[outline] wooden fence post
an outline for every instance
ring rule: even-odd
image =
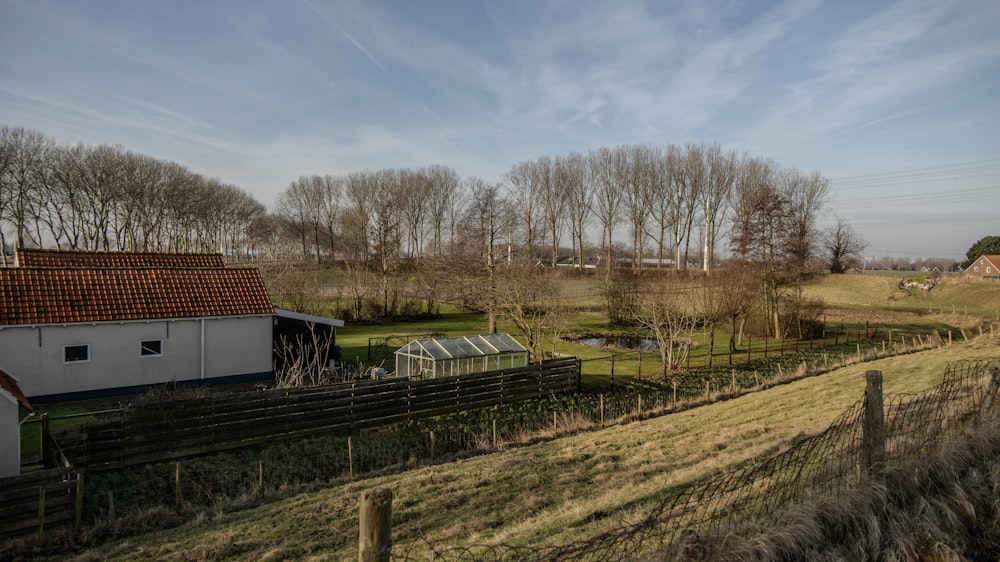
[[[181,488],[180,467],[181,465],[179,461],[175,464],[175,511],[180,514],[181,507],[181,503],[182,495]]]
[[[637,379],[642,381],[642,352],[640,348],[637,353]]]
[[[881,479],[884,473],[886,461],[886,436],[882,382],[882,371],[870,370],[865,373],[866,382],[862,443],[862,464],[866,477],[872,479]]]
[[[390,562],[392,544],[391,540],[392,494],[391,490],[384,488],[375,488],[362,492],[359,502],[359,562]]]
[[[492,421],[492,438],[493,448],[495,451],[498,447],[497,426],[497,422],[495,418]]]
[[[263,459],[259,460],[258,473],[258,498],[263,499],[265,494],[264,481],[264,470]]]
[[[603,427],[605,423],[605,419],[604,398],[603,392],[600,396],[600,426]]]
[[[430,432],[430,456],[432,463],[435,458],[435,435],[433,429]]]
[[[611,382],[612,386],[614,384],[615,368],[615,356],[613,352],[611,355]]]
[[[44,486],[40,486],[38,490],[38,517],[39,519],[37,537],[39,543],[42,539],[44,534],[45,514],[46,494]]]
[[[74,529],[79,529],[82,521],[82,515],[84,476],[82,472],[78,472],[76,475],[75,503],[74,508]]]
[[[43,465],[47,468],[49,467],[47,445],[49,430],[49,416],[47,412],[43,412],[41,415],[41,435],[40,454]]]
[[[352,439],[350,435],[348,438],[348,446],[349,468],[349,476],[353,479],[355,475],[354,473],[353,452]]]

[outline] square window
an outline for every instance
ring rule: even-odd
[[[89,344],[83,344],[85,345],[64,346],[64,362],[68,363],[73,362],[86,362],[90,360],[89,353]]]
[[[141,356],[143,357],[162,356],[162,340],[141,341],[140,352]]]

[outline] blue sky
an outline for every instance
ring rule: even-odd
[[[165,160],[243,188],[268,205],[298,176],[441,164],[497,182],[514,162],[617,144],[710,142],[806,171],[819,171],[833,180],[832,213],[847,219],[870,243],[869,256],[960,257],[980,237],[1000,234],[1000,3],[995,0],[904,2],[834,0],[754,1],[590,1],[156,0],[0,0],[0,124],[36,129],[62,143],[110,143]]]

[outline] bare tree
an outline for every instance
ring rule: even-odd
[[[703,147],[705,162],[708,168],[706,181],[700,194],[702,215],[704,220],[703,270],[710,274],[714,266],[718,224],[724,220],[725,210],[728,203],[736,176],[737,157],[735,151],[723,152],[717,144]]]
[[[517,222],[523,235],[522,253],[525,260],[529,263],[534,263],[535,257],[535,248],[542,197],[538,174],[535,169],[537,162],[522,162],[512,166],[505,176],[506,183],[509,187],[509,198],[512,210],[517,215]]]
[[[676,195],[673,188],[675,180],[673,174],[677,171],[676,152],[676,147],[668,146],[664,149],[660,150],[655,162],[656,168],[653,185],[652,202],[652,220],[656,228],[655,235],[651,235],[657,247],[657,269],[663,268],[667,245],[667,233],[672,231],[672,227],[678,219],[678,206],[675,200]]]
[[[653,148],[639,145],[618,147],[627,155],[622,161],[628,164],[620,171],[619,180],[624,188],[624,209],[631,225],[632,243],[632,265],[634,270],[638,271],[642,269],[643,249],[647,224],[651,213],[655,190],[658,157]]]
[[[618,171],[623,167],[621,151],[607,147],[603,147],[589,153],[587,159],[594,199],[593,212],[602,224],[602,250],[606,263],[606,272],[609,279],[614,265],[611,257],[613,244],[613,231],[620,217],[620,211],[623,199],[622,190],[618,177]]]
[[[819,215],[826,207],[829,191],[830,180],[817,172],[808,175],[794,170],[788,170],[781,175],[782,190],[788,202],[788,224],[785,230],[786,239],[785,244],[789,259],[789,265],[795,269],[800,277],[815,272],[819,267],[818,253],[821,236],[817,226]]]
[[[431,180],[423,171],[400,170],[398,191],[395,196],[398,200],[398,207],[405,226],[408,255],[412,260],[418,260],[422,255],[423,230],[426,225],[426,215],[429,206],[428,202],[431,191]]]
[[[29,244],[40,245],[42,241],[33,236],[31,218],[38,215],[36,209],[47,185],[48,162],[53,143],[49,138],[39,133],[21,128],[11,128],[3,125],[0,129],[0,153],[3,159],[0,177],[0,235],[4,221],[10,223],[14,232],[14,242],[19,248]]]
[[[825,230],[822,243],[826,251],[827,266],[831,273],[837,274],[844,273],[852,267],[856,267],[858,260],[868,245],[852,226],[840,217],[835,217],[836,224]]]
[[[552,267],[557,266],[560,238],[565,220],[566,196],[563,190],[564,184],[557,180],[555,165],[549,157],[545,156],[538,159],[533,165],[533,171],[540,190],[543,217],[548,233],[550,245],[550,263]]]
[[[333,382],[333,377],[328,365],[333,357],[334,337],[332,330],[319,329],[315,323],[309,322],[305,333],[289,337],[281,335],[275,344],[273,367],[276,388],[297,388],[317,386]]]
[[[558,285],[544,270],[522,263],[505,268],[500,271],[494,287],[494,303],[499,318],[512,324],[525,341],[534,361],[539,361],[542,343],[547,333],[556,329],[562,317],[564,318]]]
[[[703,192],[708,181],[708,169],[705,161],[704,152],[701,146],[688,144],[683,152],[677,155],[678,172],[674,174],[676,195],[675,200],[678,209],[677,216],[674,226],[674,236],[676,268],[679,270],[688,268],[691,231],[695,223]],[[682,257],[681,252],[682,246],[684,251]]]
[[[480,262],[485,269],[486,277],[485,298],[486,302],[485,307],[488,319],[488,333],[496,332],[498,310],[497,297],[497,269],[496,248],[503,235],[508,229],[511,214],[508,201],[503,198],[499,185],[486,183],[482,178],[468,178],[467,182],[472,198],[468,212],[468,221],[474,230],[477,244],[481,249]]]
[[[663,365],[664,371],[680,369],[690,352],[691,336],[697,324],[697,317],[691,307],[692,299],[688,289],[679,289],[668,284],[657,282],[648,282],[642,287],[635,306],[631,312],[633,320],[639,325],[647,329],[656,340]]]
[[[433,235],[432,244],[434,256],[441,259],[444,255],[443,230],[448,214],[448,210],[458,198],[458,193],[460,180],[456,172],[447,166],[439,165],[432,165],[423,171],[429,180],[428,208],[429,218]]]
[[[571,235],[576,252],[575,263],[581,270],[584,266],[584,234],[591,211],[591,202],[593,198],[593,193],[590,189],[590,185],[586,180],[587,168],[585,160],[579,153],[571,153],[564,157],[558,157],[555,162],[556,172],[556,181],[560,186],[559,190],[563,193],[566,203],[566,214],[569,220]]]

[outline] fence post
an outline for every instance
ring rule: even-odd
[[[392,493],[390,489],[382,488],[375,488],[362,492],[359,502],[359,562],[390,562],[392,544],[391,539]]]
[[[44,534],[45,514],[46,494],[44,486],[40,486],[38,490],[38,499],[39,503],[38,510],[38,516],[39,520],[37,538],[39,542],[42,540]]]
[[[605,423],[605,419],[604,398],[603,392],[600,396],[600,426],[603,427]]]
[[[180,462],[178,461],[175,466],[175,511],[180,514],[181,506],[182,493],[181,490],[181,479]]]
[[[351,436],[349,434],[347,437],[347,464],[348,474],[350,474],[352,479],[354,477],[354,444],[351,440]]]
[[[642,381],[642,352],[640,348],[637,353],[637,379]]]
[[[432,463],[435,458],[435,435],[433,429],[430,432],[430,456]]]
[[[76,484],[74,512],[74,529],[79,529],[82,521],[83,490],[84,482],[84,477],[82,472],[78,472],[76,475]]]
[[[493,448],[495,451],[498,447],[497,428],[497,423],[495,417],[492,421],[492,438]]]
[[[990,370],[991,378],[989,386],[979,409],[979,413],[981,420],[991,410],[994,404],[995,398],[1000,390],[1000,361],[997,361]]]
[[[259,460],[258,473],[258,498],[263,499],[265,494],[264,481],[264,470],[263,459]]]
[[[862,443],[862,465],[866,476],[870,479],[882,479],[886,461],[886,435],[882,385],[882,371],[870,370],[865,373],[866,383]]]
[[[611,355],[611,382],[612,386],[614,384],[615,368],[615,356],[613,352]]]

